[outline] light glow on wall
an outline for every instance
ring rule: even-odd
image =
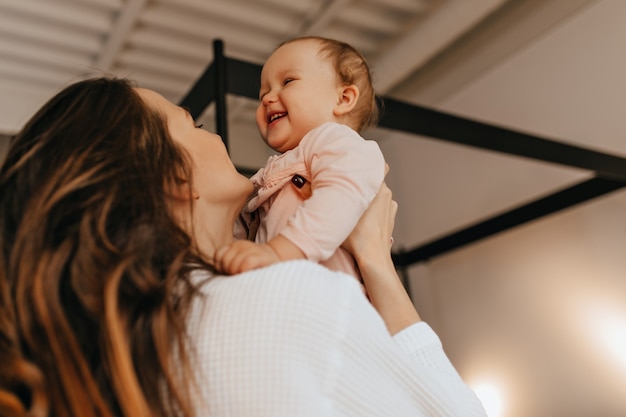
[[[496,383],[483,381],[472,384],[472,389],[481,401],[488,417],[503,417],[503,399],[501,391]]]
[[[587,309],[588,317],[589,331],[596,337],[592,338],[608,357],[613,362],[626,374],[626,312],[622,312],[616,307],[608,306],[606,302],[601,305],[597,305],[593,308]]]

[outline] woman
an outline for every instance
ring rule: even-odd
[[[231,242],[234,222],[252,190],[249,180],[237,173],[218,136],[198,128],[187,112],[149,90],[133,88],[127,81],[102,78],[75,83],[50,100],[15,137],[0,172],[0,416],[309,416],[334,415],[355,416],[484,415],[479,402],[448,362],[436,336],[418,316],[399,281],[390,258],[389,243],[396,207],[385,186],[344,246],[356,257],[372,302],[368,302],[354,279],[305,261],[283,263],[231,277],[219,276],[213,264],[215,250]]]

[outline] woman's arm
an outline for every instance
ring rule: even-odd
[[[390,253],[391,239],[398,204],[392,200],[392,194],[389,188],[384,183],[370,206],[359,221],[356,227],[343,245],[354,257],[359,267],[366,288],[372,304],[382,317],[389,331],[393,335],[412,324],[420,321],[420,317],[406,291],[395,269]]]
[[[464,382],[446,355],[438,337],[426,323],[422,322],[419,315],[399,278],[391,258],[391,236],[395,221],[397,206],[388,187],[384,183],[374,200],[344,244],[345,248],[352,253],[358,264],[372,305],[379,314],[392,338],[393,343],[387,343],[382,335],[376,336],[374,318],[366,319],[367,311],[355,315],[355,320],[364,319],[363,327],[369,322],[372,327],[360,333],[358,323],[351,323],[350,328],[356,332],[351,338],[353,343],[361,347],[358,354],[349,358],[356,363],[354,370],[370,364],[372,377],[347,375],[348,385],[360,385],[356,390],[372,398],[378,392],[383,392],[388,406],[398,406],[408,400],[408,409],[415,407],[415,415],[421,415],[417,409],[429,410],[428,415],[447,416],[486,416],[480,401]],[[382,387],[372,389],[381,380]],[[412,360],[405,358],[403,353],[408,353]],[[396,389],[387,389],[397,383]],[[395,415],[403,415],[399,409]],[[391,398],[399,392],[398,398]],[[358,415],[366,415],[361,410]]]

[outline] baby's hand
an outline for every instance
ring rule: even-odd
[[[230,244],[222,247],[217,250],[215,254],[215,267],[219,270],[228,274],[235,274],[262,267],[267,266],[280,261],[280,259],[273,249],[268,244],[257,244],[253,242],[245,240],[237,240]]]

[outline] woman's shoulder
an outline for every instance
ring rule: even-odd
[[[332,271],[310,261],[290,261],[232,276],[219,276],[208,279],[201,287],[201,293],[191,312],[187,328],[199,354],[212,363],[222,361],[227,356],[237,363],[252,362],[266,362],[278,354],[283,362],[315,361],[316,367],[323,368],[327,359],[318,356],[323,352],[335,352],[354,318],[354,305],[365,302],[359,285],[353,277]]]
[[[258,303],[265,299],[271,300],[272,304],[295,304],[291,299],[305,297],[309,299],[308,303],[331,301],[336,298],[341,299],[350,294],[362,292],[358,283],[353,277],[342,273],[332,271],[314,262],[302,260],[277,263],[273,265],[232,276],[219,276],[209,279],[201,288],[201,292],[212,297],[236,298],[238,300],[246,299],[250,302]]]
[[[352,277],[344,273],[332,271],[318,263],[307,260],[295,260],[291,261],[281,262],[262,268],[246,272],[235,277],[250,281],[251,285],[260,284],[268,280],[272,280],[285,285],[290,288],[305,288],[309,290],[315,290],[322,291],[343,289],[348,290],[359,287],[357,281]]]
[[[235,316],[240,320],[245,321],[245,316],[256,320],[260,316],[278,316],[283,315],[293,318],[308,316],[320,318],[324,316],[335,316],[343,310],[349,309],[349,305],[358,297],[364,297],[359,283],[351,276],[338,272],[333,272],[315,262],[301,260],[284,262],[232,276],[218,276],[207,279],[201,286],[198,306],[204,311],[202,315],[204,320],[210,317],[226,317]]]

